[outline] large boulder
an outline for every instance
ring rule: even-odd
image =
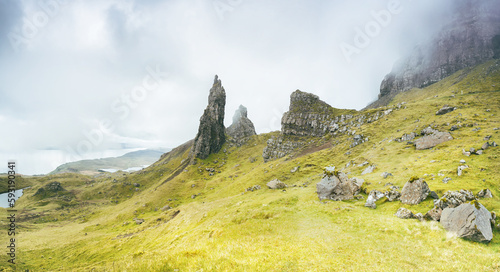
[[[373,209],[374,209],[377,207],[376,202],[377,201],[385,196],[385,194],[377,190],[372,190],[369,194],[367,199],[364,205],[365,207],[369,207]]]
[[[242,105],[241,104],[236,111],[233,117],[233,121],[232,125],[227,128],[227,133],[232,139],[236,141],[240,141],[245,138],[256,134],[254,125],[251,120],[247,116],[247,108]]]
[[[442,132],[436,131],[433,133],[419,138],[414,142],[417,150],[422,150],[431,148],[436,146],[437,145],[442,143],[453,139],[453,138],[449,132]]]
[[[492,197],[492,192],[488,189],[484,189],[480,191],[479,191],[477,195],[478,198],[492,198],[493,196]]]
[[[457,191],[448,191],[439,199],[434,201],[434,208],[426,213],[425,218],[429,220],[440,221],[441,216],[442,212],[445,208],[454,208],[459,206],[467,201],[475,200],[473,193],[470,191],[461,189],[463,190]]]
[[[400,207],[394,215],[401,219],[409,219],[414,218],[414,214],[409,210],[405,208],[401,207],[401,209]]]
[[[224,123],[224,119],[226,98],[226,94],[221,82],[216,74],[214,82],[209,94],[208,105],[200,119],[200,123],[197,135],[196,136],[192,150],[192,157],[203,159],[207,158],[210,154],[219,152],[226,140]]]
[[[277,179],[274,179],[270,181],[265,185],[267,185],[269,189],[282,189],[287,187],[287,185],[281,181]]]
[[[441,217],[441,223],[446,230],[450,232],[455,233],[458,237],[467,239],[478,242],[489,242],[492,240],[493,236],[491,225],[491,214],[483,205],[476,201],[472,201],[471,203],[465,203],[455,208],[447,208],[443,210]]]
[[[354,195],[358,193],[360,188],[359,181],[353,178],[348,178],[347,174],[341,172],[335,171],[335,167],[327,167],[324,172],[322,180],[316,185],[317,189],[317,193],[320,200],[328,199],[337,201],[353,199]]]
[[[448,113],[456,109],[456,107],[451,107],[447,105],[444,106],[436,112],[436,115],[443,115]]]
[[[413,176],[404,186],[402,190],[400,199],[403,204],[407,204],[414,205],[418,204],[427,198],[430,192],[430,190],[427,184],[423,179],[419,179]]]

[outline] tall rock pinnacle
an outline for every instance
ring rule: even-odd
[[[200,119],[199,129],[194,142],[193,148],[191,152],[193,157],[203,159],[207,158],[210,154],[218,152],[226,141],[225,134],[224,119],[226,98],[226,94],[221,82],[216,74],[212,88],[210,90],[208,101],[208,105]]]
[[[251,120],[247,116],[247,108],[242,105],[241,104],[236,111],[233,117],[233,122],[231,126],[227,128],[228,135],[232,138],[237,141],[249,136],[256,135],[255,129],[253,124]]]

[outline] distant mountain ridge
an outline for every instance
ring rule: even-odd
[[[137,167],[145,165],[149,165],[157,161],[164,153],[169,151],[171,149],[153,150],[147,149],[127,153],[118,157],[102,158],[100,159],[84,160],[62,164],[53,171],[48,174],[50,175],[64,173],[96,174],[101,169],[111,169],[124,170],[133,167]]]

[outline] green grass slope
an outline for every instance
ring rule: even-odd
[[[90,177],[76,174],[62,174],[30,179],[32,186],[18,202],[19,220],[17,269],[35,271],[342,271],[500,271],[500,231],[495,229],[493,240],[487,245],[456,238],[445,231],[439,223],[399,219],[393,215],[400,206],[423,214],[434,206],[430,198],[415,206],[380,200],[375,210],[364,207],[365,200],[319,202],[314,187],[319,182],[325,166],[334,165],[351,176],[364,178],[368,192],[372,189],[386,190],[389,183],[402,187],[411,176],[421,176],[440,196],[448,190],[468,189],[475,193],[487,187],[493,192],[493,198],[479,201],[488,209],[500,214],[500,147],[487,149],[482,156],[462,156],[462,149],[480,148],[486,136],[499,143],[500,111],[500,61],[492,61],[467,71],[461,71],[425,89],[417,89],[398,95],[391,103],[392,112],[376,121],[355,128],[370,140],[350,149],[350,137],[346,135],[307,139],[309,146],[294,156],[268,162],[263,161],[262,152],[267,140],[279,132],[256,135],[240,148],[227,143],[221,151],[194,165],[188,165],[189,142],[162,156],[160,160],[146,169],[133,173],[105,173]],[[430,125],[441,131],[447,131],[455,124],[460,129],[450,132],[455,139],[427,150],[417,150],[411,145],[393,140],[406,133],[417,132]],[[59,181],[74,198],[50,197],[40,199],[33,195],[40,187],[54,181]],[[288,184],[287,190],[270,190],[264,185],[275,177]],[[446,104],[457,107],[456,111],[436,117],[435,112]],[[364,168],[358,165],[366,161],[377,166],[373,173],[360,175]],[[461,177],[456,174],[460,159],[465,159],[470,167]],[[0,209],[0,229],[7,229],[6,210]],[[13,270],[3,253],[0,266],[7,271]],[[249,192],[245,189],[258,184],[262,189]],[[394,175],[386,179],[381,178],[381,172],[390,172]],[[447,183],[441,182],[445,176],[453,179]],[[331,147],[322,149],[329,142]]]

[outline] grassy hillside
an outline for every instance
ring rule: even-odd
[[[70,173],[79,173],[91,175],[97,174],[99,169],[110,169],[125,170],[132,167],[138,167],[144,165],[149,165],[157,161],[158,158],[165,152],[153,150],[140,150],[138,151],[130,152],[122,156],[118,157],[105,158],[88,160],[83,160],[64,164],[58,167],[49,174]]]
[[[76,174],[61,174],[30,179],[32,186],[18,202],[20,231],[18,235],[18,270],[49,271],[186,271],[329,271],[333,270],[364,271],[500,271],[500,231],[495,229],[493,241],[486,245],[456,238],[445,231],[439,223],[399,219],[393,215],[400,206],[423,214],[434,206],[431,198],[415,206],[380,200],[375,210],[364,207],[365,199],[338,202],[318,200],[315,190],[325,166],[333,165],[355,177],[364,178],[368,192],[372,189],[386,190],[389,183],[402,187],[411,176],[421,177],[441,196],[448,190],[468,189],[475,193],[487,187],[493,192],[493,198],[479,201],[489,210],[500,214],[500,147],[487,149],[482,156],[462,156],[462,149],[480,148],[486,136],[499,143],[500,111],[500,61],[491,61],[468,71],[461,71],[425,89],[417,89],[398,95],[389,106],[393,111],[384,117],[356,128],[357,132],[369,138],[368,142],[349,148],[351,142],[348,135],[306,139],[310,145],[291,158],[287,157],[265,163],[262,158],[262,151],[268,139],[279,132],[256,135],[240,148],[226,144],[222,151],[192,165],[188,165],[189,142],[162,156],[159,161],[144,170],[132,173],[103,173],[93,177]],[[454,124],[459,129],[450,132],[455,139],[427,150],[417,150],[411,145],[393,140],[406,133],[417,132],[430,125],[441,131],[449,131]],[[40,187],[58,180],[72,197],[59,196],[41,199],[33,195]],[[270,190],[264,185],[275,177],[288,184],[287,190]],[[470,167],[461,177],[456,172],[460,159],[465,159]],[[453,112],[438,116],[434,113],[445,104],[457,107]],[[377,166],[373,173],[362,175],[364,161]],[[7,229],[6,210],[0,209],[0,229]],[[8,271],[12,270],[2,253],[0,266]],[[245,189],[258,184],[263,188],[252,192]],[[390,172],[393,176],[386,179],[381,177],[381,172]],[[447,183],[441,182],[445,176],[453,179]],[[331,148],[318,148],[330,142]]]

